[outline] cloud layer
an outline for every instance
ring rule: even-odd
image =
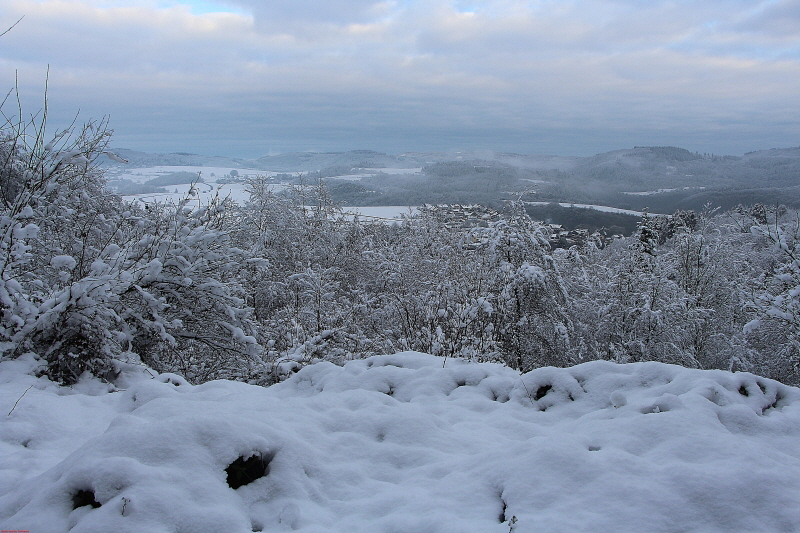
[[[222,0],[215,2],[176,2],[107,0],[6,0],[0,8],[0,24],[10,25],[24,14],[21,24],[0,39],[0,85],[11,89],[16,71],[26,107],[39,106],[48,64],[52,120],[66,120],[79,109],[84,117],[110,114],[117,144],[149,150],[191,150],[253,157],[272,151],[368,148],[397,152],[409,150],[481,148],[539,153],[583,154],[640,144],[675,144],[695,150],[734,154],[753,149],[800,144],[800,4],[797,0],[745,1],[530,0],[447,1],[443,0]]]

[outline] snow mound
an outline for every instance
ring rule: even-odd
[[[0,522],[1,528],[53,532],[223,532],[278,531],[333,532],[552,532],[798,531],[800,520],[800,390],[752,374],[693,370],[657,363],[616,364],[598,360],[566,369],[542,368],[523,375],[499,365],[470,363],[413,352],[349,362],[343,368],[324,362],[305,368],[285,382],[267,389],[224,380],[193,386],[174,374],[136,382],[123,391],[105,392],[85,384],[76,392],[21,373],[19,362],[0,363],[0,406],[7,414],[0,423]]]

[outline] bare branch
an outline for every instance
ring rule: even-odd
[[[24,17],[24,15],[21,17],[13,24],[0,34],[0,37],[4,36],[4,35],[12,30]]]

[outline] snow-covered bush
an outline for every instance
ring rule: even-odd
[[[189,206],[188,198],[177,205],[138,207],[126,204],[105,189],[104,175],[95,162],[102,153],[116,157],[105,149],[111,134],[104,121],[89,123],[77,130],[69,128],[56,134],[46,143],[45,122],[7,121],[0,134],[0,202],[0,347],[3,357],[15,357],[31,351],[47,361],[50,376],[67,383],[75,382],[84,371],[112,378],[118,359],[142,359],[164,371],[178,367],[188,376],[201,380],[217,376],[217,370],[224,367],[227,375],[248,373],[260,347],[249,333],[248,311],[236,293],[237,250],[230,248],[226,231],[217,228],[225,206],[219,202],[198,210]],[[171,360],[168,354],[181,353]]]

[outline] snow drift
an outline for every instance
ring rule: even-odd
[[[69,390],[22,373],[29,359],[0,363],[0,438],[0,526],[37,532],[239,532],[262,531],[349,532],[636,532],[798,531],[800,523],[800,390],[749,374],[694,370],[658,363],[615,364],[598,360],[566,369],[542,368],[523,375],[499,365],[441,359],[416,352],[348,362],[343,368],[322,362],[305,368],[286,381],[267,389],[224,380],[193,386],[173,374],[131,381],[126,390],[109,392],[98,381],[84,381]]]

